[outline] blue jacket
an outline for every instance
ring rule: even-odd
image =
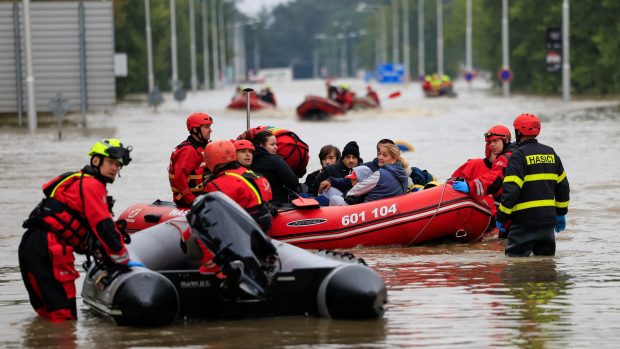
[[[359,196],[366,195],[364,202],[368,202],[404,194],[407,190],[408,184],[408,177],[403,167],[399,164],[387,164],[376,171],[365,180],[358,183],[348,191],[347,196]]]

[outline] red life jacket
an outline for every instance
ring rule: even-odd
[[[236,139],[244,139],[253,140],[255,134],[265,130],[269,131],[276,136],[277,142],[277,154],[280,155],[298,177],[300,178],[304,176],[306,172],[306,168],[309,161],[309,146],[304,142],[293,132],[289,130],[277,128],[273,126],[259,126],[246,131]]]
[[[228,169],[218,173],[215,177],[208,181],[204,189],[205,192],[221,191],[235,201],[242,207],[247,210],[272,200],[272,193],[270,185],[267,179],[244,167],[241,166],[233,169]],[[242,183],[246,185],[238,185]]]
[[[173,195],[174,202],[182,206],[190,206],[196,196],[202,193],[205,170],[206,170],[203,153],[203,147],[189,138],[177,146],[171,154],[170,161],[168,168],[170,185]]]

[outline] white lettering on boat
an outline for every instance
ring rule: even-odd
[[[366,210],[359,212],[349,214],[342,217],[341,223],[343,226],[347,226],[353,224],[361,223],[366,221],[367,217],[370,219],[375,219],[384,217],[394,215],[398,213],[398,209],[396,203],[390,205],[378,207],[368,211]]]
[[[169,216],[176,217],[184,216],[187,214],[188,210],[180,209],[172,209],[174,210],[170,211]]]

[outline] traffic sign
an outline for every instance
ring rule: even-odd
[[[475,74],[476,73],[468,71],[470,72],[466,72],[464,78],[465,76],[465,80],[469,82],[473,80],[475,76]]]
[[[513,78],[513,74],[511,70],[512,69],[506,68],[504,67],[499,70],[497,75],[499,79],[503,82],[510,82]]]
[[[560,71],[561,67],[562,59],[561,55],[557,52],[552,50],[547,53],[546,58],[546,63],[547,71],[552,72]]]
[[[381,64],[377,66],[376,72],[377,76],[377,81],[380,83],[403,83],[404,79],[404,66],[401,64]]]

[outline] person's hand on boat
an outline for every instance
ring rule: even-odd
[[[326,190],[328,190],[330,189],[332,184],[331,183],[329,180],[325,180],[320,183],[319,186],[318,192],[321,193]]]
[[[559,215],[557,216],[556,217],[556,223],[554,229],[556,233],[558,233],[566,229],[566,222],[565,215]]]
[[[506,230],[504,226],[504,223],[500,221],[496,221],[496,226],[500,232],[500,233],[505,234],[506,232]]]
[[[133,267],[144,267],[146,266],[142,263],[137,261],[131,260],[130,259],[126,266]]]
[[[456,181],[452,183],[452,186],[454,190],[464,193],[469,193],[469,188],[466,182],[464,181]]]

